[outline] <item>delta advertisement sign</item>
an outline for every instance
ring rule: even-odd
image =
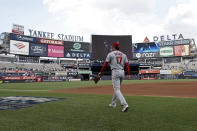
[[[166,35],[156,36],[153,37],[153,41],[170,41],[177,40],[184,39],[183,35],[180,33],[178,34],[167,35],[165,36]]]
[[[91,58],[91,53],[83,53],[69,52],[65,52],[65,58],[87,58],[87,59]]]
[[[90,47],[90,43],[84,42],[73,42],[65,41],[64,44],[65,56],[63,57],[70,58],[91,58]]]
[[[60,46],[48,45],[48,56],[51,57],[64,57],[64,46]]]
[[[21,41],[10,40],[10,53],[13,54],[30,55],[29,54],[29,42],[25,42]]]

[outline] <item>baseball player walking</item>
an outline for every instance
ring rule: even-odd
[[[120,51],[119,50],[120,46],[119,43],[115,42],[112,47],[113,47],[113,51],[108,54],[100,72],[99,72],[98,76],[101,76],[102,73],[109,63],[112,71],[112,82],[114,90],[114,92],[111,104],[109,104],[110,107],[115,108],[116,106],[116,100],[119,99],[121,104],[123,107],[122,112],[126,112],[127,111],[129,107],[123,95],[120,90],[120,86],[122,81],[124,77],[124,65],[126,65],[127,74],[127,78],[129,81],[130,77],[130,68],[128,60],[126,55]]]

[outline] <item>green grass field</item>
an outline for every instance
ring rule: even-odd
[[[48,93],[48,91],[60,89],[92,86],[96,85],[91,81],[89,82],[71,82],[27,83],[22,83],[0,84],[0,97],[11,96],[36,96],[47,97],[68,98],[65,100],[34,105],[33,107],[14,110],[4,110],[0,111],[0,131],[71,131],[197,131],[197,99],[193,98],[182,98],[139,96],[125,96],[130,108],[128,112],[122,113],[120,105],[113,109],[108,107],[108,105],[111,101],[111,95],[98,95],[60,94]],[[154,81],[124,81],[123,85],[129,83],[164,82],[158,80]],[[111,81],[100,81],[98,85],[107,85],[111,84]],[[186,80],[190,82],[195,80]],[[181,82],[182,80],[176,80]]]

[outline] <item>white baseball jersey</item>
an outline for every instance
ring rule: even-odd
[[[109,63],[111,68],[111,70],[123,70],[124,68],[125,63],[129,63],[128,62],[127,56],[123,53],[117,50],[115,51],[113,51],[108,54],[105,61]]]

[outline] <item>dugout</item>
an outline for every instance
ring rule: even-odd
[[[78,73],[78,75],[83,82],[83,80],[86,81],[90,80],[90,76],[92,73],[92,71],[86,70],[79,70]]]
[[[140,79],[145,80],[151,80],[160,79],[160,70],[141,70],[139,71]]]

